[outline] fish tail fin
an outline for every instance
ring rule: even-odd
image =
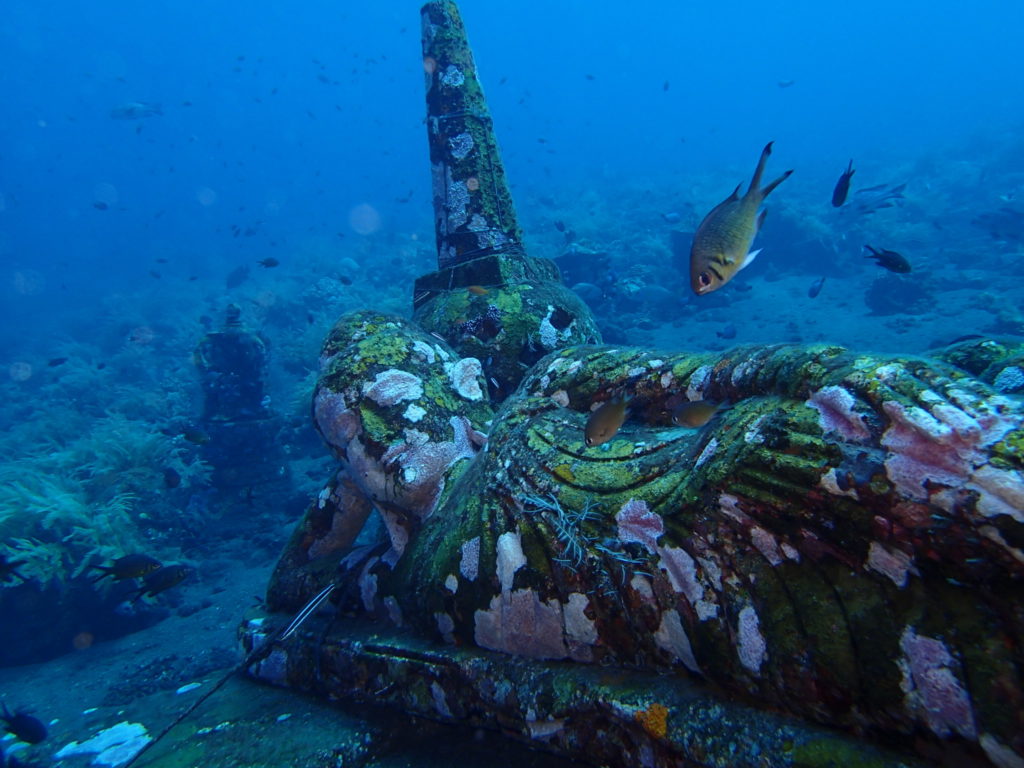
[[[793,169],[787,171],[779,177],[774,180],[761,190],[760,191],[760,196],[762,200],[776,188],[780,184],[788,178],[793,173]]]
[[[91,565],[87,568],[100,571],[102,572],[89,581],[94,584],[97,583],[108,576],[112,574],[112,569],[106,566],[96,565]]]
[[[768,158],[771,154],[772,150],[773,141],[769,141],[763,149],[746,195],[757,194],[766,164]]]

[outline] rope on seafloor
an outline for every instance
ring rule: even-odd
[[[237,665],[233,667],[217,681],[213,687],[197,699],[141,748],[120,768],[129,768],[151,747],[158,743],[172,730],[187,718],[201,705],[226,684],[227,681],[237,673],[266,658],[275,644],[288,639],[319,607],[332,593],[336,585],[332,583],[323,589],[306,604],[286,627],[253,650]]]

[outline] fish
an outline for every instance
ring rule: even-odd
[[[129,602],[135,603],[144,596],[152,597],[179,584],[195,571],[192,567],[178,564],[174,565],[163,566],[147,574],[143,579],[143,584]]]
[[[785,80],[781,81],[777,81],[777,86],[780,88],[788,88],[794,85],[797,82],[794,80]]]
[[[840,176],[835,186],[832,196],[832,206],[837,207],[842,206],[846,201],[849,191],[851,180],[855,170],[852,165],[852,159],[851,159],[846,170]]]
[[[807,292],[808,297],[813,299],[817,297],[821,291],[826,279],[823,275],[812,283]]]
[[[732,323],[727,323],[720,331],[716,331],[716,336],[725,339],[732,339],[736,337],[737,331],[736,326]]]
[[[265,268],[273,268],[279,266],[280,263],[279,260],[273,257],[267,257],[256,262],[261,266]]]
[[[159,569],[162,565],[159,561],[145,554],[130,554],[117,559],[109,566],[99,565],[89,565],[88,569],[101,571],[100,575],[91,580],[95,584],[109,576],[116,582],[128,579],[141,578]]]
[[[8,560],[5,555],[0,554],[0,583],[4,583],[10,581],[13,576],[20,579],[23,583],[29,581],[16,569],[26,563],[26,561],[20,560]]]
[[[557,230],[564,233],[566,230],[566,226],[564,222],[560,220],[555,220],[554,225]]]
[[[92,203],[93,207],[99,210],[109,210],[109,205],[106,201],[97,200]]]
[[[471,285],[467,287],[467,290],[470,294],[478,296],[483,296],[488,294],[490,290],[479,285]]]
[[[771,153],[773,142],[769,142],[763,149],[747,192],[740,198],[739,191],[742,185],[738,185],[731,195],[705,216],[694,236],[690,257],[690,278],[692,290],[698,295],[707,294],[720,288],[732,279],[736,273],[751,263],[759,251],[749,251],[753,240],[764,221],[765,211],[757,212],[765,197],[794,172],[789,170],[762,189],[760,184],[766,162]]]
[[[617,433],[626,419],[629,399],[627,396],[617,396],[604,403],[590,414],[584,432],[585,444],[589,447],[604,444],[613,438]]]
[[[869,245],[864,246],[870,253],[865,255],[866,258],[874,258],[878,265],[892,272],[904,274],[911,272],[911,266],[907,260],[899,253],[891,250],[878,250]]]
[[[188,427],[180,431],[180,435],[187,441],[197,445],[204,445],[210,442],[211,438],[209,434],[203,430],[197,427]]]
[[[674,425],[693,429],[702,427],[708,423],[723,406],[723,404],[705,400],[682,402],[673,410],[671,418]]]
[[[21,741],[31,744],[38,744],[47,738],[48,732],[45,723],[21,710],[17,710],[13,715],[4,703],[0,718],[5,724],[5,730]]]
[[[67,362],[68,357],[57,357],[50,359],[47,363],[47,367],[57,367]]]
[[[112,109],[110,113],[110,118],[125,120],[132,120],[145,118],[155,116],[163,116],[162,107],[158,104],[142,102],[127,102]]]
[[[682,219],[681,215],[677,212],[672,211],[672,212],[661,213],[663,220],[670,224],[678,223]]]
[[[345,286],[349,286],[353,284],[353,280],[346,275],[342,275],[338,277],[338,281]]]
[[[857,190],[850,201],[843,207],[843,211],[849,211],[857,215],[869,215],[881,209],[892,207],[900,200],[904,199],[903,191],[906,187],[906,183],[893,186],[882,184]]]

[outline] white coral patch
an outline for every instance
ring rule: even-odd
[[[423,396],[423,386],[420,378],[408,372],[396,369],[387,370],[377,373],[373,382],[367,382],[363,384],[362,394],[382,406],[391,406],[405,400],[415,400]]]
[[[698,368],[691,374],[687,388],[687,400],[691,401],[698,401],[704,399],[703,393],[709,383],[713,368],[711,365],[705,365]]]
[[[444,584],[446,589],[453,594],[457,592],[458,588],[458,578],[453,574],[449,574],[446,578]]]
[[[505,532],[498,538],[497,547],[497,573],[502,591],[508,593],[511,589],[515,573],[527,562],[521,546],[521,539],[519,534],[515,532]]]
[[[753,526],[750,530],[751,541],[755,547],[765,558],[772,566],[776,566],[783,562],[783,557],[778,545],[777,541],[773,535],[765,529],[758,526]]]
[[[565,389],[560,389],[550,395],[550,399],[561,407],[568,407],[570,402],[568,394]]]
[[[412,342],[412,347],[414,354],[418,355],[421,361],[430,364],[434,364],[436,357],[433,346],[422,340],[416,340]]]
[[[463,577],[469,581],[475,581],[478,575],[480,551],[480,537],[476,536],[461,545],[461,551],[460,572]]]
[[[427,411],[418,405],[412,403],[407,408],[403,415],[405,419],[411,422],[418,422],[426,415]]]
[[[979,744],[986,755],[996,768],[1024,768],[1024,759],[1010,748],[1000,742],[991,733],[983,733],[979,739]]]
[[[472,401],[478,401],[482,399],[484,394],[479,382],[479,378],[483,373],[480,361],[475,358],[463,358],[453,363],[446,363],[445,368],[450,384],[460,396]]]
[[[887,577],[898,587],[902,588],[906,586],[908,574],[912,573],[917,574],[917,570],[913,567],[911,557],[901,550],[897,549],[889,549],[879,542],[873,540],[870,545],[866,566],[869,570],[873,570]]]
[[[716,438],[711,438],[705,446],[693,464],[695,468],[699,467],[709,459],[717,452],[718,442]]]
[[[821,477],[819,481],[819,485],[831,494],[839,496],[845,496],[856,499],[858,498],[857,494],[855,489],[851,488],[844,490],[839,486],[837,471],[835,467],[831,467]]]
[[[973,473],[971,480],[967,487],[980,492],[977,508],[982,515],[989,518],[1000,515],[1007,515],[1019,523],[1024,523],[1024,478],[1018,471],[998,469],[989,465],[985,465]]]
[[[746,606],[739,612],[737,631],[738,638],[737,651],[741,664],[754,674],[759,674],[760,668],[767,657],[767,645],[759,629],[759,621],[756,611],[750,606]]]
[[[439,683],[436,680],[431,682],[430,686],[432,698],[436,712],[443,717],[452,720],[453,716],[447,704],[445,692]]]
[[[692,647],[687,634],[681,622],[678,612],[673,609],[663,613],[660,624],[654,635],[655,642],[661,649],[671,654],[693,672],[700,674],[700,670],[692,651]]]
[[[598,635],[595,623],[585,615],[585,610],[589,603],[588,597],[581,593],[570,593],[568,603],[563,607],[566,634],[570,640],[580,644],[593,645],[598,641]]]

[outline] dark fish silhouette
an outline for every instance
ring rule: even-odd
[[[271,268],[279,266],[280,263],[278,259],[271,257],[267,257],[256,262],[261,266],[265,268]]]
[[[835,207],[841,207],[846,201],[849,191],[851,180],[855,170],[852,165],[852,160],[851,158],[847,170],[842,173],[835,186],[832,197],[832,205]]]
[[[842,210],[851,212],[857,215],[869,215],[881,209],[892,207],[899,201],[904,199],[903,191],[906,187],[906,183],[893,186],[882,184],[857,190],[848,204]]]
[[[807,294],[809,298],[816,298],[821,291],[825,282],[826,278],[823,276],[814,281],[809,288]]]
[[[57,357],[51,359],[47,362],[48,367],[57,367],[67,362],[68,358],[66,357]]]
[[[90,565],[89,569],[101,571],[101,574],[91,581],[97,583],[110,575],[114,581],[122,581],[127,579],[140,578],[160,568],[162,563],[145,554],[131,554],[117,559],[110,566],[96,565]]]
[[[907,260],[899,253],[891,250],[878,250],[869,245],[864,246],[870,253],[865,255],[866,258],[874,258],[878,265],[892,272],[904,274],[911,272],[911,266]]]
[[[163,115],[161,107],[159,104],[140,102],[127,102],[111,110],[110,117],[115,119],[132,120]]]
[[[143,584],[131,600],[132,604],[145,596],[154,596],[181,583],[195,570],[191,567],[179,564],[161,567],[147,574],[143,579]]]
[[[688,428],[700,428],[707,424],[724,404],[703,400],[689,401],[680,404],[672,411],[672,422],[677,426]]]
[[[736,337],[737,333],[736,326],[732,323],[727,323],[720,331],[716,331],[716,336],[725,339],[732,339]]]
[[[45,725],[38,719],[20,710],[12,714],[4,703],[0,719],[4,721],[6,731],[22,741],[31,744],[37,744],[46,739],[48,733]]]

